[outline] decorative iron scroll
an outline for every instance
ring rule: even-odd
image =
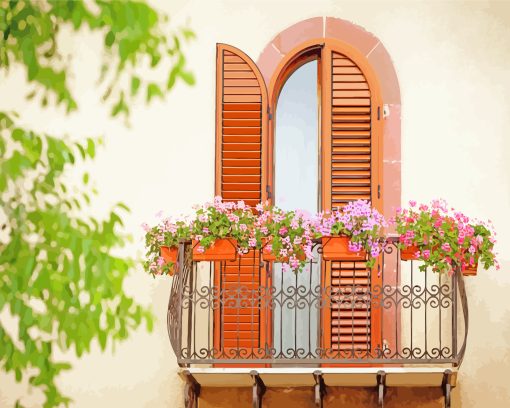
[[[287,276],[278,275],[278,265],[259,261],[253,264],[257,271],[252,276],[269,276],[268,285],[262,285],[260,279],[246,280],[246,272],[236,285],[215,285],[226,267],[224,262],[193,262],[190,244],[182,243],[179,249],[178,273],[174,276],[170,296],[167,319],[170,342],[180,365],[203,364],[272,364],[326,365],[345,364],[431,364],[446,363],[459,366],[464,355],[468,324],[467,300],[462,275],[458,272],[452,277],[419,270],[414,261],[402,262],[395,242],[390,239],[382,256],[382,285],[362,285],[334,286],[323,286],[319,278],[315,284],[311,278],[304,283],[306,275],[292,277],[294,272],[284,272]],[[328,348],[323,346],[321,312],[324,308],[359,316],[367,315],[366,324],[358,324],[364,320],[352,320],[352,326],[339,326],[334,334],[342,343],[332,342]],[[368,316],[376,310],[380,310],[380,344],[360,344],[354,338],[369,338],[373,327]],[[321,249],[318,243],[315,257],[301,274],[315,274],[318,278],[326,269],[320,255]],[[229,345],[225,347],[224,332],[214,329],[224,321],[216,319],[226,310],[231,311],[235,317],[228,327]],[[252,337],[245,328],[263,324]],[[265,332],[265,337],[251,338],[260,334]],[[232,337],[236,346],[232,347]]]

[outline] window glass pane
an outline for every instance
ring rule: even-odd
[[[319,136],[318,117],[317,61],[311,61],[298,68],[285,83],[278,100],[276,109],[274,167],[275,175],[274,188],[275,192],[274,203],[281,208],[290,210],[300,209],[315,213],[318,209],[319,180],[318,173]],[[318,334],[319,308],[317,304],[317,288],[319,284],[320,270],[317,252],[314,259],[301,273],[283,272],[281,263],[275,263],[273,267],[273,283],[275,291],[275,306],[273,320],[273,342],[277,356],[290,358],[296,355],[297,349],[303,359],[309,353],[313,355],[318,345]]]
[[[274,204],[285,209],[300,209],[307,210],[314,214],[318,208],[318,148],[318,108],[317,73],[317,60],[305,64],[296,70],[285,83],[279,97],[276,108],[275,151],[274,163],[275,169],[275,197]]]

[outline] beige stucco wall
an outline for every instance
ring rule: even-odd
[[[508,132],[510,125],[510,2],[369,2],[273,0],[269,2],[203,0],[170,2],[152,0],[155,5],[171,14],[175,22],[189,21],[199,38],[188,48],[189,63],[197,78],[197,85],[191,89],[180,84],[165,102],[157,102],[147,109],[142,102],[133,110],[131,129],[109,119],[106,110],[99,107],[95,73],[99,71],[99,36],[64,37],[67,46],[75,50],[73,86],[82,110],[64,119],[58,110],[43,111],[23,99],[27,89],[23,73],[14,71],[8,81],[0,80],[0,109],[17,109],[21,114],[24,122],[42,131],[80,136],[106,134],[106,147],[92,168],[102,197],[94,203],[94,211],[100,212],[120,199],[133,209],[127,226],[139,240],[141,222],[154,220],[153,216],[160,208],[172,214],[189,211],[191,204],[209,199],[213,195],[215,42],[224,42],[237,46],[255,59],[274,35],[298,21],[315,16],[333,16],[349,20],[367,29],[383,42],[393,59],[399,78],[402,96],[402,193],[404,199],[428,200],[435,197],[443,197],[469,214],[492,218],[498,230],[502,270],[484,272],[467,282],[470,305],[470,332],[468,348],[459,379],[457,403],[465,407],[504,407],[510,405],[510,389],[507,383],[507,374],[510,367],[510,273],[510,223],[507,211],[510,206],[510,139]],[[74,407],[182,407],[182,384],[176,373],[176,366],[166,333],[166,305],[170,284],[168,279],[151,279],[139,270],[127,281],[126,290],[144,304],[151,304],[158,318],[154,333],[148,334],[141,330],[113,351],[102,354],[96,350],[75,364],[75,368],[58,380],[61,386],[74,400]],[[38,394],[14,383],[13,378],[0,375],[0,406],[8,406],[21,396],[28,406],[37,406]],[[270,406],[281,406],[296,394],[271,392],[267,399],[281,402]],[[204,406],[219,406],[217,391],[204,392]],[[409,406],[441,406],[436,390],[430,390],[430,405],[422,404],[415,399]],[[223,406],[249,406],[249,398],[238,394],[236,403],[230,402]],[[130,251],[142,255],[142,245],[139,241]],[[326,406],[333,406],[343,399],[339,398]]]

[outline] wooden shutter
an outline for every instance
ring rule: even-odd
[[[381,119],[380,104],[376,82],[371,76],[369,66],[362,67],[353,61],[352,52],[347,53],[333,43],[326,42],[322,55],[322,73],[323,77],[322,100],[323,182],[322,189],[324,209],[340,208],[348,202],[359,199],[369,200],[376,208],[381,209],[380,190],[380,174],[381,164],[380,155]],[[324,280],[326,286],[331,286],[333,297],[330,308],[323,311],[324,347],[336,350],[355,351],[354,357],[363,356],[381,344],[380,327],[380,309],[371,308],[369,295],[370,287],[380,283],[377,268],[367,270],[364,262],[339,261],[326,264]],[[355,298],[354,308],[350,301]],[[341,298],[341,304],[335,303]]]
[[[220,44],[217,47],[217,100],[216,111],[217,115],[216,146],[216,194],[221,195],[224,199],[234,201],[243,200],[248,204],[253,206],[265,199],[265,189],[263,183],[265,172],[262,165],[264,139],[267,133],[267,93],[264,81],[258,69],[253,61],[241,51],[228,45]]]
[[[228,45],[217,44],[217,53],[216,162],[215,193],[227,201],[244,200],[246,204],[253,206],[266,199],[265,186],[265,170],[263,163],[267,125],[267,91],[263,78],[255,64],[247,55],[238,49]],[[227,300],[226,306],[215,311],[215,348],[223,350],[243,348],[248,350],[263,347],[266,339],[266,325],[267,317],[261,311],[257,289],[266,285],[265,276],[261,276],[260,261],[258,254],[251,252],[235,262],[226,262],[221,269],[216,264],[215,283],[226,295],[222,303]],[[253,290],[253,298],[245,300],[242,310],[235,307],[228,307],[228,297],[238,289],[245,294],[245,289]]]

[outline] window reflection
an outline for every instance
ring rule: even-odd
[[[302,209],[313,213],[318,210],[318,194],[319,190],[318,165],[318,131],[319,127],[318,116],[317,65],[316,59],[303,65],[294,72],[285,83],[279,97],[276,110],[275,147],[274,167],[275,175],[274,185],[275,193],[275,204],[284,209]]]
[[[274,189],[275,193],[274,202],[278,207],[289,210],[300,209],[313,213],[317,212],[319,201],[319,153],[319,113],[317,79],[317,60],[304,64],[293,73],[285,83],[278,99],[275,122],[274,159],[275,172]],[[277,303],[274,310],[275,316],[273,325],[274,335],[273,340],[276,353],[292,354],[291,350],[301,349],[305,353],[314,351],[318,344],[318,337],[313,335],[318,332],[318,308],[315,303],[299,308],[284,301],[298,286],[301,293],[312,291],[320,284],[319,279],[318,254],[315,252],[314,267],[310,269],[310,263],[301,273],[283,272],[281,264],[275,263],[273,267],[273,284],[277,293],[276,297],[281,303]]]

